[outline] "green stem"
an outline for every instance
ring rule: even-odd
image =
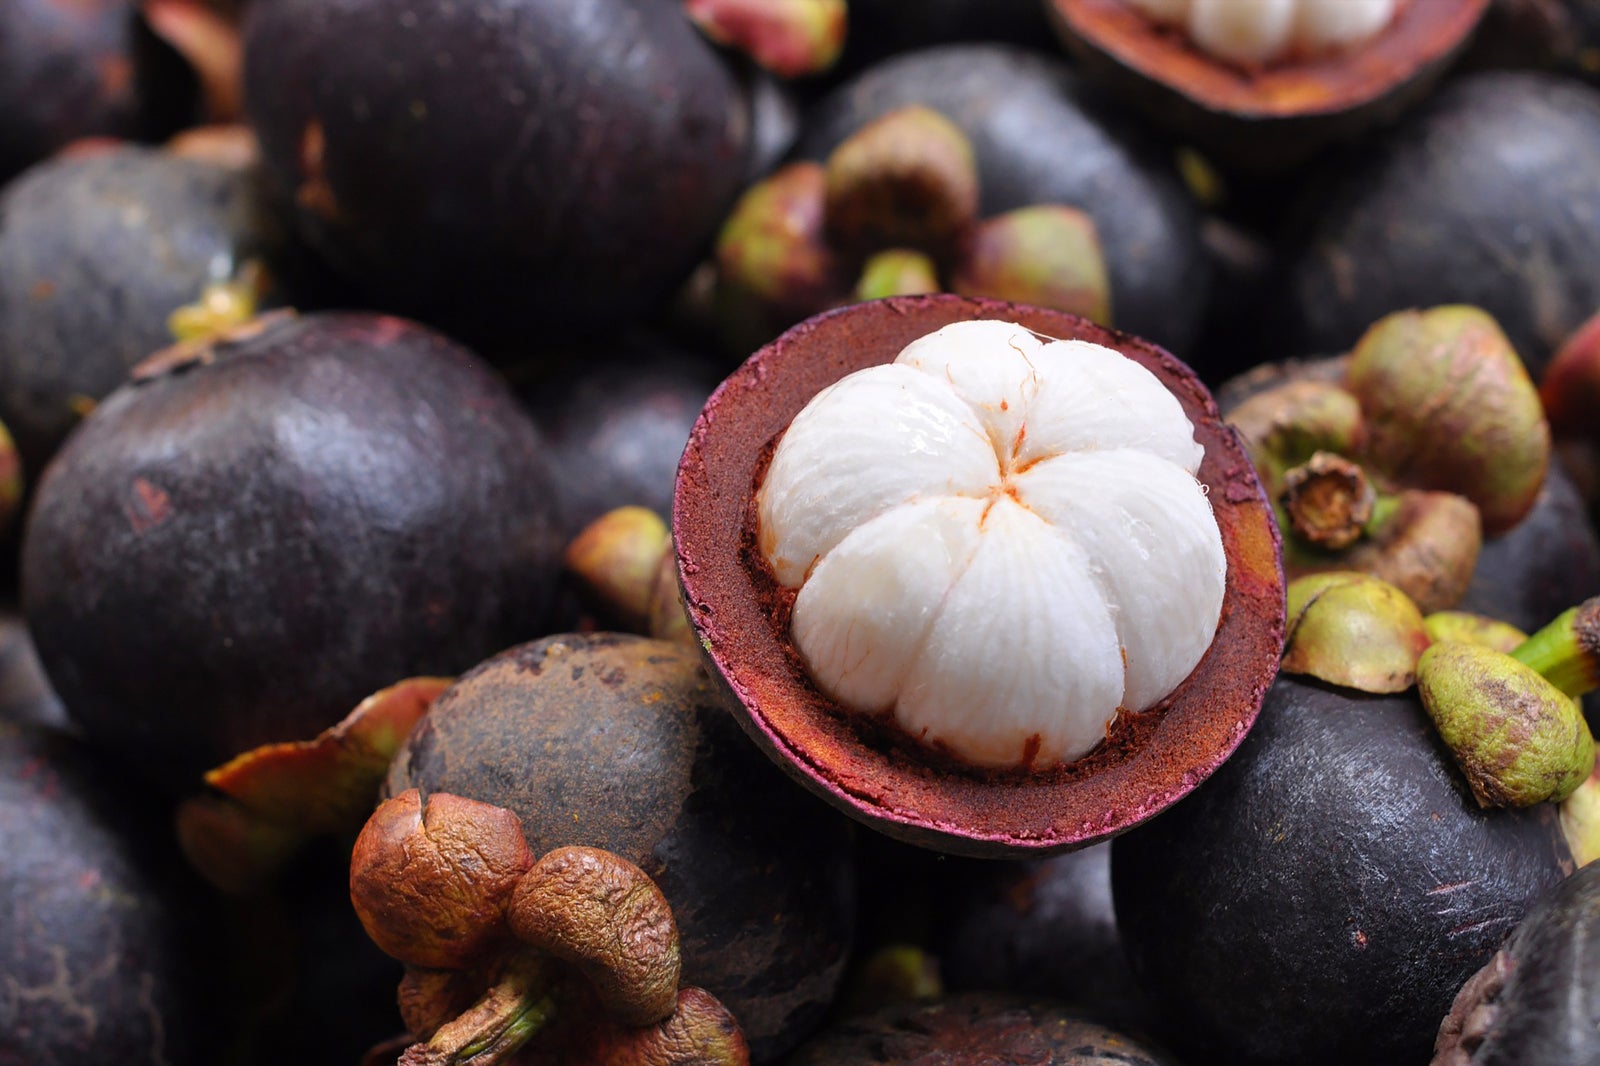
[[[1538,672],[1567,695],[1576,698],[1600,688],[1600,597],[1596,597],[1563,613],[1514,650],[1512,656]]]

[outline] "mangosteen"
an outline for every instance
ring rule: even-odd
[[[245,110],[260,139],[276,192],[290,204],[301,232],[376,303],[436,322],[489,350],[524,343],[529,332],[619,324],[658,308],[688,273],[743,180],[750,147],[751,108],[738,78],[686,16],[680,0],[599,0],[439,4],[420,0],[286,0],[252,6],[245,20]]]
[[[687,612],[741,725],[793,777],[853,817],[907,842],[975,856],[1036,856],[1083,846],[1145,820],[1189,791],[1238,745],[1277,666],[1284,620],[1278,538],[1258,478],[1193,373],[1156,346],[1072,316],[1013,304],[935,295],[861,303],[807,320],[756,354],[717,390],[696,423],[680,470],[672,525]]]
[[[201,914],[162,824],[126,778],[77,742],[53,732],[0,721],[0,890],[7,902],[0,919],[0,1061],[35,1066],[74,1066],[91,1061],[166,1066],[213,1061],[206,1051],[209,1037],[195,919]]]
[[[80,728],[173,790],[191,790],[199,772],[260,744],[311,738],[381,686],[418,673],[448,674],[540,630],[559,563],[551,482],[540,435],[503,380],[450,340],[403,320],[352,312],[264,317],[222,339],[176,347],[147,361],[85,421],[46,472],[24,533],[23,609],[51,682]]]
[[[63,439],[95,403],[122,384],[133,364],[173,341],[168,319],[179,309],[200,301],[208,284],[244,283],[253,299],[270,305],[282,289],[272,276],[285,274],[286,237],[264,208],[254,173],[143,148],[126,147],[85,157],[54,160],[34,168],[7,187],[0,199],[0,416],[15,437],[28,479],[36,479]]]
[[[1536,905],[1488,963],[1463,986],[1439,1030],[1432,1066],[1575,1066],[1600,1060],[1600,992],[1595,988],[1600,966],[1594,947],[1595,924],[1600,918],[1600,865],[1592,864],[1580,869]]]
[[[59,699],[50,687],[25,624],[19,615],[0,612],[0,721],[30,724],[70,732],[70,722]]]
[[[1199,213],[1163,148],[1140,134],[1119,112],[1085,88],[1076,74],[1056,59],[1001,44],[968,44],[933,48],[888,59],[838,87],[811,110],[796,152],[802,159],[821,160],[862,127],[902,107],[921,106],[946,117],[971,143],[980,193],[978,212],[985,218],[1031,205],[1056,205],[1081,211],[1092,221],[1109,275],[1111,311],[1116,325],[1182,353],[1196,333],[1207,300],[1208,267],[1199,239]]]
[[[1278,169],[1306,160],[1327,143],[1390,120],[1427,93],[1471,38],[1490,0],[1282,0],[1244,5],[1232,0],[1051,0],[1048,6],[1060,35],[1090,76],[1102,80],[1157,121],[1206,151],[1211,160],[1226,169]]]
[[[582,358],[559,359],[566,369],[521,391],[546,437],[561,504],[562,529],[569,538],[606,512],[627,505],[640,505],[664,514],[670,512],[676,467],[696,416],[727,370],[716,360],[648,337],[627,338]]]
[[[1271,688],[1254,728],[1234,756],[1184,802],[1112,843],[1112,880],[1118,925],[1134,971],[1173,1045],[1201,1061],[1326,1063],[1422,1061],[1453,995],[1470,974],[1485,963],[1534,902],[1573,870],[1574,859],[1553,804],[1507,809],[1481,808],[1413,691],[1376,696],[1282,674]]]
[[[134,0],[9,0],[0,11],[0,184],[75,140],[91,136],[151,140],[163,138],[194,117],[198,109],[195,78],[176,52],[155,37]]]
[[[730,719],[694,648],[635,636],[592,633],[551,637],[504,652],[467,673],[439,698],[392,763],[385,791],[392,797],[414,787],[426,794],[445,792],[506,808],[518,817],[534,855],[574,843],[604,848],[641,867],[670,902],[681,935],[684,980],[712,992],[738,1018],[757,1060],[779,1055],[817,1027],[837,989],[852,937],[854,883],[847,823],[793,787],[751,747]]]
[[[1497,320],[1536,380],[1556,349],[1600,304],[1600,216],[1586,207],[1600,198],[1600,90],[1550,75],[1494,71],[1454,81],[1377,141],[1339,165],[1330,165],[1327,184],[1307,189],[1300,209],[1310,228],[1288,273],[1286,341],[1294,354],[1346,351],[1369,324],[1393,310],[1463,302],[1480,307]]]
[[[890,55],[938,45],[990,41],[1047,50],[1054,44],[1042,5],[1034,0],[926,0],[912,7],[893,0],[850,0],[848,34],[838,70],[852,72]]]
[[[831,1066],[869,1062],[881,1066],[939,1063],[943,1066],[1171,1066],[1173,1060],[1152,1047],[1090,1021],[1055,1003],[1005,995],[969,993],[931,1004],[897,1004],[866,1016],[844,1020],[786,1060],[787,1066]]]
[[[1111,891],[1109,842],[1045,859],[1000,863],[951,859],[936,882],[933,952],[939,958],[945,985],[952,990],[996,990],[1060,1000],[1100,1023],[1150,1029],[1147,1006],[1129,968],[1118,933]]]

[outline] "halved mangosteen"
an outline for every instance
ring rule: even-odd
[[[1083,846],[1140,823],[1195,788],[1241,741],[1276,670],[1283,632],[1283,591],[1277,531],[1253,468],[1193,372],[1156,346],[1055,311],[951,296],[922,296],[866,303],[811,318],[753,356],[718,389],[698,419],[679,471],[673,530],[688,614],[746,732],[796,779],[853,817],[911,843],[980,856],[1043,854]],[[945,592],[963,601],[960,614],[940,606]],[[807,468],[823,469],[827,484],[805,483]],[[1081,543],[1059,531],[1082,519]],[[1142,596],[1156,582],[1172,603]],[[823,391],[844,406],[812,404]],[[1103,451],[1061,461],[1078,447]],[[874,439],[874,427],[902,429]]]
[[[1323,145],[1393,117],[1427,90],[1469,40],[1490,0],[1273,0],[1243,4],[1230,0],[1051,0],[1049,7],[1061,37],[1092,75],[1100,77],[1154,117],[1209,152],[1216,163],[1230,169],[1274,169],[1301,161]]]

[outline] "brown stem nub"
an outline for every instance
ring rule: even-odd
[[[1285,472],[1281,499],[1295,535],[1326,550],[1337,551],[1349,547],[1361,537],[1373,513],[1377,493],[1358,464],[1334,453],[1318,451],[1306,462]]]
[[[548,981],[543,965],[535,959],[512,967],[470,1009],[438,1029],[428,1041],[411,1045],[400,1057],[396,1066],[491,1066],[508,1061],[549,1022],[555,1012],[554,1001],[542,992]]]
[[[610,852],[588,847],[563,847],[547,854],[520,880],[510,906],[510,929],[524,943],[577,967],[594,988],[609,1016],[626,1025],[643,1026],[659,1022],[671,1015],[675,1007],[681,966],[678,936],[670,906],[655,884],[635,865]]]

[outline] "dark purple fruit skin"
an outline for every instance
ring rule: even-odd
[[[1346,351],[1372,322],[1394,310],[1458,303],[1478,305],[1496,318],[1537,381],[1552,353],[1600,304],[1600,179],[1600,91],[1573,81],[1535,73],[1501,72],[1474,75],[1451,84],[1354,159],[1354,165],[1331,187],[1311,190],[1303,209],[1315,223],[1290,276],[1287,328],[1299,353]]]
[[[837,989],[852,939],[855,889],[849,822],[796,788],[751,745],[718,700],[695,649],[629,635],[593,633],[552,637],[509,650],[469,672],[438,700],[391,765],[385,792],[392,795],[409,788],[448,792],[509,808],[519,816],[534,855],[574,843],[604,847],[639,865],[660,887],[672,907],[682,940],[684,982],[709,989],[737,1016],[757,1062],[775,1058],[816,1029]]]
[[[118,389],[82,425],[46,472],[23,536],[23,609],[49,678],[81,730],[179,791],[191,790],[201,771],[262,743],[310,738],[347,715],[363,697],[408,675],[453,673],[539,630],[557,571],[552,492],[541,437],[504,382],[463,348],[410,322],[374,315],[328,313],[276,321],[258,335],[216,345],[214,363],[182,366]]]
[[[1480,613],[1507,622],[1531,634],[1567,609],[1600,592],[1600,542],[1577,488],[1559,460],[1552,460],[1545,482],[1530,513],[1515,528],[1500,536],[1486,539],[1460,609]]]
[[[1200,1062],[1329,1064],[1426,1062],[1439,1023],[1461,984],[1489,958],[1535,900],[1573,868],[1553,807],[1485,811],[1477,806],[1414,694],[1376,698],[1278,677],[1251,732],[1230,761],[1182,803],[1112,843],[1112,879],[1119,927],[1133,970],[1173,1046]]]
[[[1175,1066],[1174,1060],[1119,1033],[1089,1021],[1067,1008],[1045,1001],[995,994],[968,993],[930,1004],[896,1004],[873,1013],[841,1021],[786,1060],[786,1066],[1038,1066]]]
[[[1095,222],[1110,278],[1112,323],[1119,329],[1146,337],[1183,357],[1201,322],[1210,270],[1200,242],[1198,212],[1171,165],[1170,150],[1140,136],[1121,115],[1093,96],[1062,61],[1001,44],[948,45],[898,56],[870,68],[823,99],[810,114],[797,151],[803,157],[820,159],[864,124],[892,110],[917,103],[931,107],[954,121],[972,141],[978,167],[982,213],[989,215],[1024,206],[1050,203],[1083,209]]]
[[[148,817],[122,781],[76,742],[44,730],[0,722],[0,911],[0,1066],[80,1066],[85,1063],[124,1063],[133,1066],[174,1066],[204,1062],[201,1009],[188,922],[194,912],[175,874],[180,863],[161,822]]]
[[[1579,1066],[1600,1061],[1600,864],[1591,864],[1576,872],[1532,909],[1500,951],[1512,964],[1504,985],[1487,1005],[1493,1020],[1467,1061],[1473,1066]]]
[[[924,0],[911,7],[898,0],[851,0],[848,9],[849,23],[845,49],[833,73],[843,71],[854,72],[866,64],[892,54],[943,44],[980,41],[997,41],[1056,52],[1055,40],[1043,5],[1032,0]]]
[[[646,506],[664,517],[670,515],[677,467],[696,417],[729,368],[719,362],[642,337],[597,349],[586,360],[565,360],[568,370],[524,392],[535,417],[548,441],[566,535],[570,537],[603,513],[625,505]]]
[[[174,131],[196,111],[196,82],[177,55],[157,39],[138,15],[136,0],[8,0],[0,6],[0,184],[79,137],[102,136],[132,139],[158,139]]]
[[[245,106],[279,193],[297,201],[296,218],[311,242],[379,305],[433,321],[489,351],[553,328],[610,326],[639,317],[665,300],[690,269],[739,190],[749,149],[750,108],[736,76],[686,19],[680,0],[493,0],[445,5],[429,0],[278,0],[252,6],[245,28]],[[307,164],[304,151],[309,129],[322,131],[322,199],[303,195],[318,168]]]
[[[69,733],[72,727],[64,707],[49,685],[31,638],[20,615],[7,611],[0,611],[0,722],[34,725]]]
[[[35,479],[81,415],[82,400],[99,400],[124,382],[132,365],[172,342],[166,319],[177,308],[196,301],[207,282],[225,281],[250,258],[274,268],[284,259],[285,234],[265,211],[255,177],[247,172],[130,146],[104,154],[51,161],[30,170],[0,194],[0,417],[17,442],[27,479]]]
[[[942,872],[934,921],[934,953],[939,957],[945,986],[953,990],[1001,990],[1061,1000],[1101,1023],[1149,1028],[1146,1008],[1124,954],[1113,907],[1110,871],[1110,842],[1040,861],[996,863],[950,860]]]

